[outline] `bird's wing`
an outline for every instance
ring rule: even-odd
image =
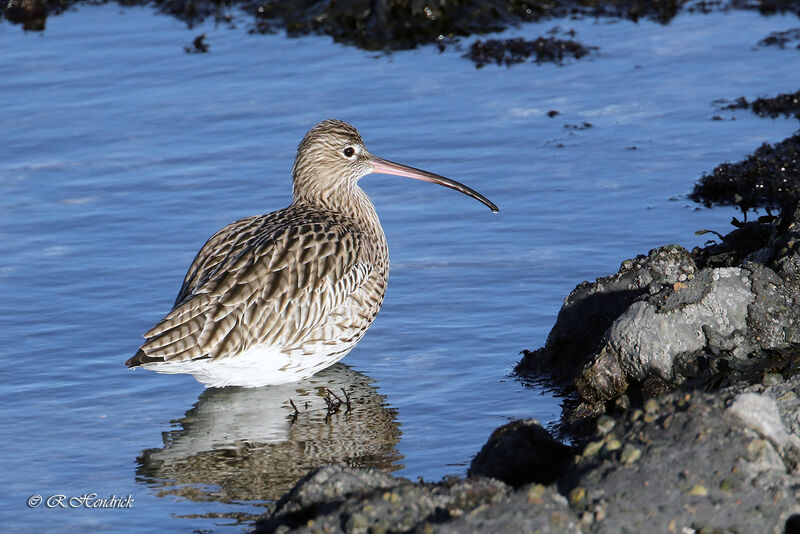
[[[340,305],[367,280],[373,269],[365,244],[366,237],[351,226],[323,217],[311,220],[307,214],[299,221],[278,212],[268,215],[245,218],[227,226],[211,237],[198,254],[188,271],[174,308],[162,321],[144,334],[146,341],[137,354],[126,363],[131,366],[158,361],[180,361],[201,358],[221,359],[261,343],[282,347],[292,347],[300,344],[306,335],[321,323],[329,312]]]

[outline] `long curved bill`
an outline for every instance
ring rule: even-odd
[[[484,196],[469,187],[454,180],[419,169],[390,161],[374,156],[369,156],[373,167],[373,173],[384,174],[411,178],[433,183],[454,189],[463,193],[481,202],[490,208],[494,213],[499,212],[499,208]]]

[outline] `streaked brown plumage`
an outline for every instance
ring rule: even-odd
[[[129,367],[142,366],[164,373],[188,372],[208,386],[258,386],[302,379],[340,360],[359,341],[380,310],[386,288],[389,264],[387,242],[372,203],[356,183],[362,177],[374,171],[422,179],[460,190],[497,210],[491,202],[465,186],[448,179],[369,155],[356,129],[340,120],[326,120],[311,129],[300,144],[293,170],[293,203],[286,208],[264,215],[247,217],[226,226],[209,239],[198,253],[188,271],[171,313],[144,335],[146,342],[126,363]]]

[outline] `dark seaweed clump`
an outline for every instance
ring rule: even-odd
[[[793,93],[783,93],[774,97],[764,98],[758,98],[750,102],[744,97],[739,97],[731,103],[721,107],[723,109],[733,110],[738,109],[749,109],[760,116],[775,118],[781,115],[792,116],[800,118],[800,90]]]
[[[738,205],[746,215],[747,210],[763,207],[769,209],[780,207],[784,201],[800,198],[800,131],[793,136],[774,144],[765,143],[744,160],[737,163],[724,163],[718,166],[709,174],[704,174],[698,181],[689,197],[693,201],[702,203],[708,207],[715,205]],[[743,96],[730,103],[722,105],[725,101],[716,101],[720,108],[728,110],[749,109],[760,116],[773,118],[783,115],[800,119],[800,90],[793,93],[787,93],[768,98],[758,98],[750,102]]]
[[[196,37],[193,41],[192,46],[185,46],[184,48],[186,52],[191,54],[200,53],[208,53],[210,46],[205,41],[206,36],[205,33]]]
[[[700,202],[709,207],[713,205],[737,205],[744,211],[760,207],[777,208],[786,198],[800,198],[800,132],[776,144],[765,143],[743,161],[736,163],[724,163],[718,166],[709,174],[705,174],[698,181],[689,197],[693,201]]]
[[[21,24],[26,31],[41,31],[45,29],[47,15],[56,15],[61,13],[74,3],[74,0],[10,0],[6,3],[0,2],[0,13],[4,13],[5,18],[9,21],[13,23]]]
[[[789,13],[794,13],[800,15],[800,4],[795,0],[731,0],[728,7],[739,9],[749,9],[756,10],[765,15]]]
[[[161,11],[186,22],[190,27],[209,18],[230,23],[243,12],[253,16],[252,32],[268,33],[283,30],[293,36],[313,33],[329,35],[338,41],[373,50],[403,49],[434,42],[442,43],[454,37],[502,30],[513,24],[550,17],[601,16],[638,20],[646,17],[666,24],[686,6],[687,0],[443,0],[427,2],[415,0],[328,0],[306,1],[262,0],[115,0],[121,5],[152,5]],[[0,16],[29,30],[44,30],[47,16],[60,14],[79,0],[7,0],[0,3]],[[800,12],[796,0],[760,0],[756,2],[739,1],[736,7],[761,10],[766,13],[785,11]],[[689,4],[689,10],[725,9],[729,0],[716,0],[704,2]]]
[[[757,43],[761,46],[776,46],[782,49],[794,41],[800,42],[800,28],[796,28],[783,31],[773,32]],[[800,44],[798,44],[796,48],[800,49]]]
[[[750,107],[752,111],[762,117],[766,116],[774,118],[783,115],[793,115],[800,119],[800,90],[793,93],[788,93],[780,94],[775,97],[767,98],[759,98],[750,103]]]
[[[540,37],[532,41],[519,38],[506,40],[490,39],[485,41],[477,40],[472,44],[468,53],[463,56],[475,62],[477,69],[491,63],[509,66],[513,64],[527,61],[529,57],[534,56],[536,63],[550,62],[562,65],[565,57],[580,59],[598,47],[586,46],[574,40],[564,40],[553,37]]]
[[[285,28],[288,34],[295,36],[312,33],[331,35],[336,41],[353,44],[366,49],[405,49],[455,36],[492,31],[499,31],[516,22],[536,20],[559,11],[556,2],[531,0],[513,1],[492,0],[486,1],[465,1],[443,0],[439,2],[418,2],[407,0],[355,0],[323,1],[299,6],[300,3],[270,0],[249,4],[247,8],[256,16],[255,32],[270,32]]]

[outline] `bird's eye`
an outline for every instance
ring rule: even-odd
[[[352,157],[355,153],[355,149],[352,147],[348,147],[343,150],[343,152],[344,156],[348,158]]]

